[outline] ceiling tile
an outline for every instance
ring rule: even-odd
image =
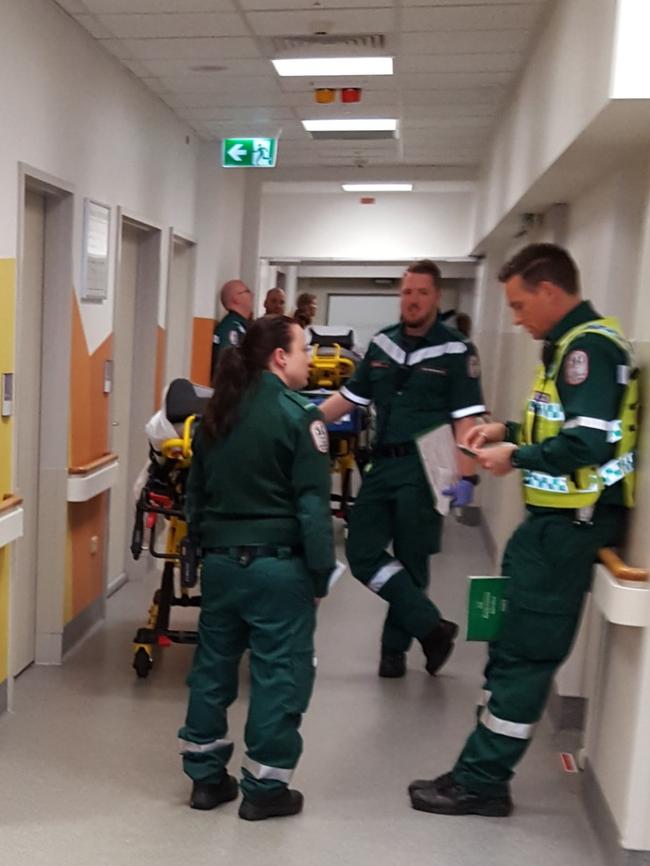
[[[438,6],[416,7],[403,10],[401,27],[404,32],[429,30],[438,32],[464,30],[480,31],[497,29],[503,31],[531,28],[539,15],[540,5],[531,3],[519,4],[500,4],[470,5],[442,7]]]
[[[394,28],[394,15],[391,9],[379,9],[365,10],[344,8],[344,9],[312,9],[308,11],[280,12],[252,12],[247,15],[248,21],[257,35],[264,36],[294,36],[314,33],[323,30],[330,34],[386,33]]]
[[[104,14],[163,13],[229,12],[235,9],[232,0],[85,0],[85,5],[91,12]],[[67,0],[67,2],[74,2],[74,0]]]
[[[74,16],[75,20],[93,36],[98,39],[112,38],[114,33],[106,27],[94,16],[90,14],[76,14]]]
[[[215,123],[251,123],[260,122],[277,123],[294,120],[294,116],[291,110],[287,108],[252,107],[248,108],[224,108],[211,107],[207,108],[189,108],[179,109],[179,113],[184,119],[191,120],[211,121]]]
[[[210,60],[218,62],[222,59],[233,58],[260,57],[259,52],[252,38],[198,38],[194,39],[172,38],[170,39],[125,39],[124,44],[132,57],[142,60],[157,59],[181,59],[197,61]]]
[[[195,107],[199,108],[204,107],[256,107],[259,101],[257,94],[237,94],[236,98],[230,94],[220,93],[190,93],[178,94],[174,93],[167,96],[166,101],[174,107],[179,106]],[[266,105],[274,107],[288,106],[287,97],[283,95],[266,95],[265,100]]]
[[[233,97],[232,104],[237,104],[237,100],[241,94],[249,95],[254,98],[257,93],[258,99],[254,101],[255,106],[262,98],[264,102],[269,95],[279,95],[281,91],[275,82],[271,79],[263,77],[240,77],[234,76],[225,81],[221,77],[217,78],[209,75],[190,74],[178,76],[168,77],[162,76],[161,79],[170,92],[183,93],[215,93]]]
[[[80,14],[87,13],[89,10],[88,6],[81,0],[55,0],[56,4],[60,6],[62,9],[71,14]]]
[[[529,31],[522,29],[518,30],[450,31],[445,33],[443,38],[434,38],[430,32],[421,32],[403,33],[401,40],[401,51],[405,53],[446,54],[500,52],[523,52],[527,46],[530,36]]]
[[[115,37],[132,39],[145,38],[188,38],[242,36],[248,33],[241,17],[237,14],[223,13],[172,13],[162,14],[131,14],[97,15],[98,19]]]
[[[394,0],[326,0],[317,7],[313,0],[239,0],[244,11],[301,10],[308,11],[313,14],[325,16],[335,9],[344,9],[352,7],[359,8],[392,8]]]
[[[214,79],[221,78],[226,84],[232,76],[267,76],[275,80],[272,68],[267,60],[251,58],[232,58],[224,59],[219,63],[193,58],[181,60],[147,60],[141,61],[143,66],[148,70],[148,74],[156,76],[166,76],[173,77],[188,74],[214,77]],[[197,67],[211,67],[209,66],[219,67],[223,65],[223,69],[205,69],[198,72]]]
[[[524,57],[523,53],[501,53],[451,54],[437,54],[407,53],[398,57],[396,63],[397,74],[427,72],[461,72],[465,73],[478,72],[512,72],[517,70],[522,64]]]
[[[446,90],[451,91],[461,88],[467,88],[501,86],[506,86],[512,79],[511,74],[499,72],[487,72],[483,73],[422,73],[400,74],[397,84],[406,90]]]

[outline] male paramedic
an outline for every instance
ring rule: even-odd
[[[422,644],[427,672],[433,676],[450,655],[458,629],[455,623],[445,620],[427,595],[429,556],[440,549],[442,518],[435,509],[432,493],[422,467],[416,443],[417,436],[444,424],[452,424],[457,441],[464,438],[485,408],[480,386],[478,357],[472,345],[438,319],[441,275],[438,266],[428,259],[411,264],[402,278],[400,293],[401,322],[376,334],[356,371],[341,390],[320,405],[326,421],[334,421],[356,406],[374,405],[378,416],[371,460],[364,473],[362,486],[351,513],[346,552],[353,576],[389,603],[382,636],[379,677],[402,677],[406,671],[406,653],[414,637]],[[470,505],[477,480],[473,460],[458,453],[457,459],[461,477],[447,492],[455,506]],[[392,554],[385,549],[392,542]]]
[[[498,477],[520,469],[527,517],[510,538],[502,562],[502,574],[508,577],[506,594],[508,606],[499,638],[490,643],[484,690],[477,723],[451,771],[431,781],[418,779],[408,787],[414,809],[436,813],[507,816],[513,809],[508,785],[515,766],[526,751],[543,710],[556,669],[569,653],[598,548],[620,543],[627,509],[632,505],[636,432],[637,383],[630,348],[615,319],[601,318],[588,301],[581,300],[577,267],[565,250],[553,244],[533,244],[525,248],[506,263],[499,274],[515,323],[524,327],[535,340],[543,341],[542,357],[521,424],[485,423],[468,431],[465,444],[478,450],[478,464]]]
[[[221,321],[214,326],[211,365],[211,381],[214,379],[219,353],[222,348],[233,346],[238,347],[243,339],[252,316],[253,306],[253,295],[247,285],[240,280],[235,279],[227,282],[222,286],[220,293],[220,300],[227,313]]]

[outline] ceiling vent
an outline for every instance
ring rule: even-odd
[[[272,56],[280,57],[377,55],[385,53],[387,49],[387,40],[385,34],[352,34],[348,35],[319,33],[311,35],[283,36],[270,37],[264,40],[267,48]]]

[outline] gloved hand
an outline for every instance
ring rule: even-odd
[[[472,503],[474,494],[474,486],[471,481],[461,478],[456,482],[443,490],[442,493],[447,496],[451,497],[451,506],[456,508],[468,506]]]

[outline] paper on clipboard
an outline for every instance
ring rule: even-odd
[[[452,429],[450,425],[443,425],[416,438],[416,442],[424,470],[433,492],[436,510],[444,517],[450,512],[450,497],[443,495],[442,491],[458,480],[457,455],[456,443]]]

